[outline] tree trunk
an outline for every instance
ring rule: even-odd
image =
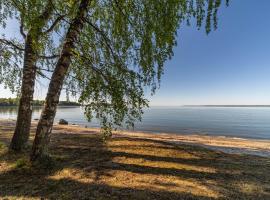
[[[22,86],[21,91],[21,95],[17,119],[15,131],[10,145],[10,149],[17,151],[21,151],[26,145],[29,137],[31,123],[32,109],[32,104],[34,91],[36,72],[36,63],[37,59],[33,46],[33,40],[32,35],[28,34],[26,39],[25,46],[24,60],[23,73]]]
[[[50,139],[53,123],[55,117],[57,106],[59,102],[59,99],[64,79],[71,62],[72,53],[75,47],[75,43],[78,38],[79,34],[83,27],[83,23],[87,13],[87,9],[90,2],[90,0],[81,0],[79,8],[77,13],[75,17],[72,21],[68,30],[66,36],[61,54],[51,78],[43,110],[37,127],[36,134],[33,145],[32,150],[31,159],[32,161],[37,160],[48,157],[48,146]]]
[[[43,13],[37,18],[38,22],[36,26],[34,25],[32,29],[30,29],[26,37],[25,42],[23,73],[22,85],[21,90],[21,95],[20,99],[18,112],[16,125],[14,134],[10,145],[10,149],[17,151],[21,151],[26,145],[28,141],[30,133],[32,112],[32,105],[34,92],[36,73],[36,63],[38,59],[37,53],[34,47],[34,45],[38,44],[40,36],[42,33],[42,29],[46,24],[53,11],[53,6],[50,0],[48,3]]]

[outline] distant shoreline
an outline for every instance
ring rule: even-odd
[[[83,105],[58,105],[58,107],[80,107]],[[17,105],[0,105],[0,107],[11,107],[15,108],[19,106]],[[41,108],[44,106],[42,105],[33,105],[33,107],[37,108]]]
[[[18,106],[19,104],[19,98],[0,98],[0,106],[6,106],[4,107],[11,106]],[[81,104],[77,102],[69,101],[59,101],[58,105],[61,106],[81,106]],[[33,106],[43,106],[45,102],[44,100],[33,100],[32,103]]]

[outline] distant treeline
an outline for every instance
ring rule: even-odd
[[[0,98],[0,106],[18,106],[19,104],[19,99],[17,98]],[[59,106],[80,106],[80,104],[76,102],[60,101],[58,105]],[[33,102],[33,106],[43,106],[44,102],[43,100],[34,100]]]

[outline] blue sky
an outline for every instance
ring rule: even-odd
[[[180,105],[223,104],[270,104],[270,28],[269,24],[270,14],[269,10],[270,4],[270,0],[231,0],[231,4],[228,8],[222,7],[219,12],[219,21],[218,30],[210,33],[207,37],[203,29],[198,31],[195,26],[183,26],[178,32],[178,45],[174,50],[174,57],[165,64],[165,72],[162,78],[161,87],[154,96],[149,98],[151,105]],[[44,98],[46,89],[37,85],[35,98]],[[10,97],[11,93],[0,86],[0,97]]]

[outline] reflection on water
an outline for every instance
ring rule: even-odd
[[[8,106],[6,107],[0,107],[0,112],[2,117],[2,115],[6,116],[4,115],[10,116],[15,114],[13,113],[16,113],[18,109],[17,107],[9,106],[11,107]]]
[[[0,118],[3,119],[16,119],[18,108],[18,107],[13,106],[9,106],[3,107],[0,106]],[[37,107],[34,107],[33,110],[33,119],[35,116],[35,118],[39,116],[41,112],[41,108]]]
[[[143,120],[135,125],[135,130],[151,132],[157,132],[176,133],[189,134],[193,133],[200,134],[219,135],[249,138],[255,138],[270,139],[270,108],[268,107],[263,108],[235,107],[210,107],[154,107],[145,110],[145,114],[143,116]],[[93,120],[91,123],[86,120],[83,114],[83,108],[79,107],[59,107],[56,115],[55,122],[62,118],[72,123],[84,126],[100,127],[97,120]],[[0,119],[16,119],[17,111],[17,107],[0,107]],[[32,119],[40,118],[41,108],[34,107],[33,112]]]
[[[84,116],[83,108],[79,107],[75,107],[70,106],[66,107],[58,107],[55,119],[55,122],[58,122],[60,118],[61,119],[65,119],[72,123],[85,126],[86,125],[88,126],[99,127],[99,125],[98,121],[94,119],[91,123],[88,122]],[[0,105],[0,119],[16,119],[17,115],[18,108],[16,107],[1,107]],[[39,119],[42,109],[42,107],[33,107],[32,118],[33,119]]]

